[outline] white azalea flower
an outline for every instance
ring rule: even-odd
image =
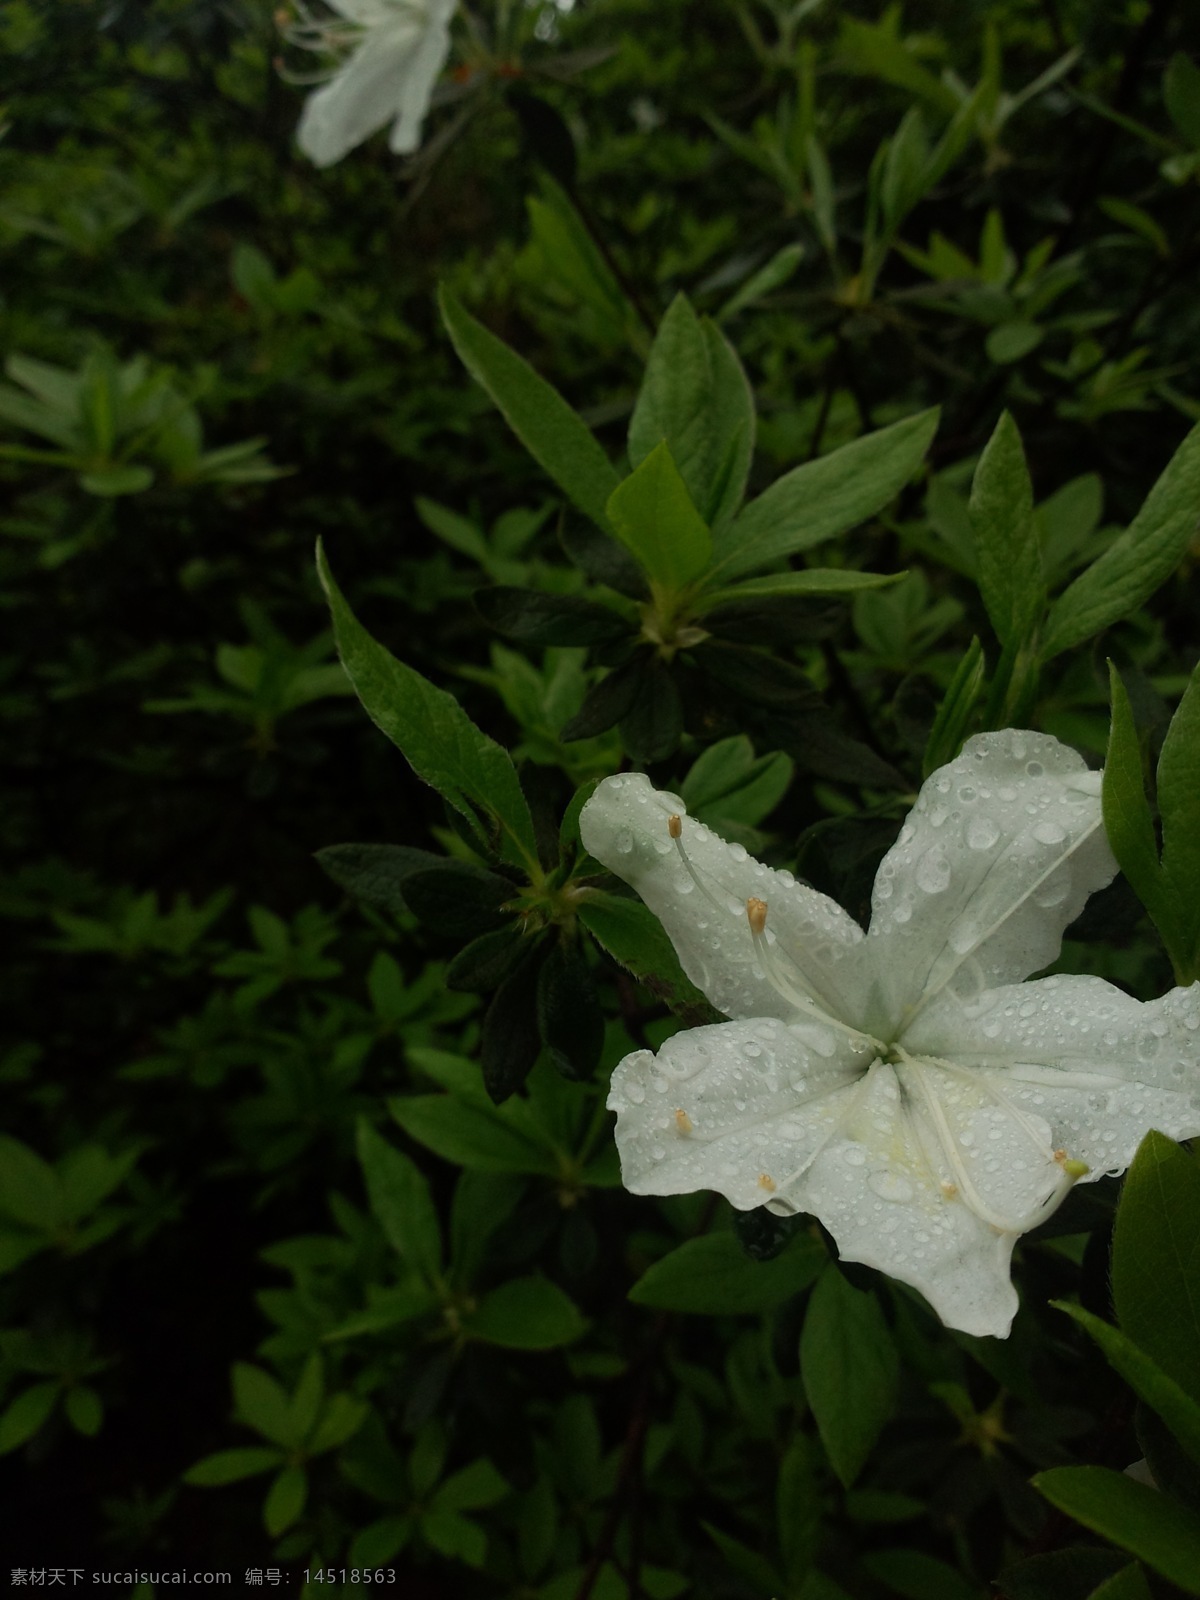
[[[458,0],[326,0],[338,16],[326,23],[316,23],[306,11],[301,11],[302,21],[289,32],[294,43],[325,52],[350,48],[351,54],[330,80],[308,97],[297,132],[299,146],[320,168],[331,165],[390,121],[394,122],[388,145],[398,155],[416,151],[433,89],[450,49],[449,23]]]
[[[843,1257],[879,1268],[920,1290],[947,1325],[975,1334],[1007,1335],[1018,1303],[1008,1272],[1015,1240],[1048,1217],[1076,1181],[1124,1170],[1149,1127],[1179,1139],[1200,1134],[1200,985],[1141,1004],[1098,977],[1064,976],[1021,982],[1056,959],[1064,929],[1117,869],[1102,826],[1099,776],[1053,737],[1011,730],[978,736],[927,782],[876,879],[868,934],[833,902],[685,817],[684,802],[636,775],[605,779],[581,813],[587,851],[631,884],[665,926],[688,976],[731,1021],[676,1034],[659,1052],[637,1051],[616,1067],[609,1098],[626,1187],[644,1195],[717,1189],[737,1208],[811,1213],[826,1224]]]

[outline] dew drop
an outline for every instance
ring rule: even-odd
[[[747,1042],[743,1048],[743,1052],[746,1057],[752,1059],[756,1059],[762,1055],[762,1049],[760,1045],[752,1042]]]
[[[843,1152],[843,1158],[846,1164],[856,1168],[864,1165],[866,1157],[862,1149],[855,1145],[848,1145]]]
[[[991,849],[1000,838],[1000,828],[990,816],[982,814],[972,817],[968,825],[966,835],[966,841],[970,849],[979,851]]]
[[[894,1203],[902,1203],[911,1199],[913,1194],[912,1185],[900,1175],[884,1170],[870,1174],[867,1181],[871,1190],[881,1198]]]
[[[1066,836],[1066,831],[1059,824],[1047,820],[1036,825],[1032,831],[1035,839],[1040,843],[1051,845],[1062,842]]]
[[[645,1090],[640,1084],[634,1083],[628,1086],[626,1093],[628,1098],[633,1104],[638,1105],[642,1104],[645,1100]]]
[[[949,860],[944,851],[939,847],[934,847],[923,855],[917,864],[915,875],[916,884],[921,891],[930,895],[941,893],[948,887],[951,877],[951,868]]]
[[[617,851],[623,854],[629,854],[633,848],[633,839],[632,832],[627,828],[621,828],[616,835],[615,844]]]
[[[1042,763],[1035,760],[1031,760],[1026,765],[1025,770],[1028,776],[1036,778],[1042,776],[1045,770]]]

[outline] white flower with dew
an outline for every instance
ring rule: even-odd
[[[626,1188],[643,1195],[718,1190],[737,1208],[813,1214],[830,1230],[843,1258],[878,1268],[919,1290],[946,1324],[972,1334],[1007,1335],[1017,1306],[1009,1262],[1016,1238],[1048,1218],[1076,1182],[1123,1170],[1152,1126],[1177,1139],[1200,1135],[1200,985],[1142,1004],[1098,977],[1063,976],[1021,981],[1056,960],[1064,929],[1117,870],[1100,817],[1100,780],[1075,753],[1049,736],[1009,729],[977,736],[929,779],[877,874],[867,934],[831,899],[754,860],[688,817],[680,797],[655,790],[643,774],[607,778],[582,810],[581,831],[586,850],[634,887],[664,925],[687,975],[731,1021],[676,1034],[658,1052],[636,1051],[614,1071],[609,1099]]]
[[[297,131],[299,146],[318,167],[330,166],[385,125],[393,122],[389,145],[395,154],[410,154],[418,148],[432,93],[450,50],[449,24],[458,0],[326,0],[336,15],[326,20],[315,20],[305,6],[298,6],[299,21],[286,30],[292,43],[324,54],[350,52],[332,77],[308,97]]]

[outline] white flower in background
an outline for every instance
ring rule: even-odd
[[[450,45],[449,24],[458,0],[327,0],[337,17],[316,22],[306,8],[298,8],[300,20],[289,28],[288,37],[299,46],[324,53],[351,52],[332,78],[309,96],[297,132],[298,144],[319,168],[331,165],[390,121],[394,122],[388,146],[397,155],[416,151],[433,89],[448,56]]]
[[[686,974],[731,1021],[678,1033],[657,1052],[631,1053],[615,1069],[610,1095],[625,1186],[642,1195],[718,1190],[737,1208],[810,1213],[826,1224],[843,1257],[879,1268],[921,1291],[947,1325],[975,1334],[1007,1335],[1018,1303],[1008,1272],[1015,1240],[1047,1218],[1077,1181],[1123,1170],[1151,1126],[1177,1139],[1200,1134],[1200,985],[1142,1004],[1098,977],[1066,976],[1020,981],[1055,961],[1064,929],[1117,869],[1102,826],[1099,774],[1050,736],[1008,730],[971,738],[958,758],[930,777],[876,879],[868,934],[829,898],[756,861],[686,817],[683,802],[636,775],[605,779],[582,812],[582,839],[588,851],[634,887],[670,935]]]

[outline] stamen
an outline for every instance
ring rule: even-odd
[[[675,1125],[680,1135],[687,1136],[692,1132],[694,1124],[686,1112],[681,1108],[677,1108],[674,1113]]]
[[[710,906],[723,918],[728,916],[728,911],[719,904],[701,880],[687,855],[682,842],[682,818],[677,814],[673,814],[668,817],[668,832],[675,845],[680,859],[693,884]]]
[[[886,1054],[886,1046],[881,1042],[824,1011],[812,995],[794,985],[780,969],[776,957],[776,951],[768,942],[765,932],[768,904],[760,899],[751,896],[746,902],[746,912],[756,956],[767,982],[781,998],[824,1025],[844,1033],[858,1043],[870,1045]]]
[[[1066,1150],[1052,1150],[1029,1115],[981,1072],[968,1069],[948,1060],[923,1054],[921,1058],[980,1089],[1015,1122],[1027,1136],[1042,1160],[1066,1158]],[[913,1059],[897,1045],[897,1052],[906,1062]]]
[[[776,1191],[777,1185],[774,1179],[768,1174],[764,1173],[760,1173],[757,1182],[759,1187],[767,1191],[772,1192]]]
[[[1007,1218],[990,1207],[979,1193],[966,1167],[940,1101],[926,1080],[925,1070],[920,1061],[898,1049],[923,1101],[944,1156],[954,1175],[955,1187],[971,1210],[982,1220],[1001,1233],[1023,1233],[1051,1212],[1056,1195],[1061,1200],[1064,1182],[1058,1182],[1050,1197],[1025,1217],[1017,1220]]]
[[[947,1180],[942,1180],[939,1186],[944,1197],[948,1200],[956,1198],[959,1192],[957,1185]]]

